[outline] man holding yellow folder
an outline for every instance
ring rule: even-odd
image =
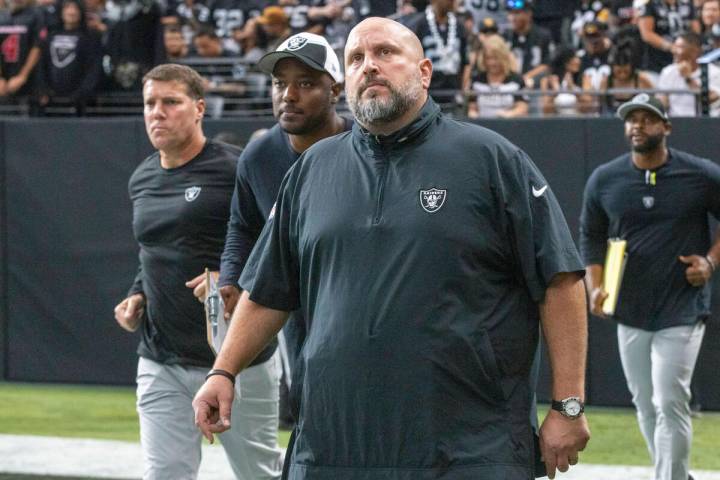
[[[672,128],[662,102],[643,92],[619,107],[618,114],[623,120],[631,151],[595,169],[586,186],[581,223],[581,250],[586,266],[591,312],[600,317],[609,317],[618,322],[618,342],[624,373],[637,410],[638,421],[654,464],[656,480],[688,480],[689,476],[689,453],[692,434],[689,404],[691,379],[710,312],[710,278],[720,262],[720,240],[711,241],[708,215],[720,218],[720,166],[708,160],[668,147],[665,142]],[[625,265],[615,307],[608,301],[608,275],[618,275],[618,260]],[[625,241],[621,252],[616,254],[619,242]]]

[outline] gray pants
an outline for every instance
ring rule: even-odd
[[[653,332],[622,325],[618,325],[618,342],[623,369],[637,412],[638,422],[654,464],[655,480],[688,480],[689,455],[692,438],[692,428],[689,405],[691,380],[705,330],[705,323],[699,322],[694,325],[673,327]]]
[[[201,457],[201,434],[194,424],[194,414],[191,403],[194,396],[204,382],[207,369],[174,365],[165,365],[140,357],[137,375],[137,409],[140,421],[141,442],[144,460],[143,480],[193,480],[197,478]],[[219,436],[235,476],[240,480],[280,479],[281,470],[281,451],[277,445],[278,412],[279,361],[276,353],[270,360],[245,370],[238,376],[235,399],[232,408],[231,429]]]

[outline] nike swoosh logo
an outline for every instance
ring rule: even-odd
[[[532,190],[532,192],[534,196],[535,197],[539,197],[543,195],[546,190],[548,186],[546,185],[539,189],[536,189],[533,185]]]

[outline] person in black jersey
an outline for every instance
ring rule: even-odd
[[[418,36],[427,56],[433,62],[433,75],[430,90],[436,100],[443,104],[453,104],[457,91],[468,89],[469,85],[470,68],[467,52],[467,36],[462,22],[458,18],[454,0],[431,0],[426,8],[406,20],[404,24]]]
[[[201,437],[192,424],[191,398],[202,384],[213,361],[213,354],[207,342],[204,309],[184,283],[206,268],[217,270],[224,245],[238,149],[205,138],[201,124],[205,109],[203,83],[196,71],[184,66],[168,64],[153,68],[143,79],[144,116],[147,133],[157,151],[142,162],[129,179],[129,192],[133,206],[133,232],[140,246],[140,268],[126,299],[115,307],[115,317],[120,326],[129,331],[141,328],[137,382],[137,402],[146,480],[196,479],[201,456]],[[230,433],[220,438],[237,479],[277,479],[280,474],[281,451],[277,447],[279,364],[271,344],[255,358],[247,376],[236,377],[240,391]]]
[[[5,101],[4,97],[13,97],[17,99],[25,99],[35,93],[35,68],[40,59],[41,53],[41,44],[46,34],[41,15],[31,4],[29,0],[8,0],[8,9],[0,9],[0,102]]]
[[[658,73],[666,66],[672,63],[673,59],[671,51],[673,39],[678,35],[685,32],[691,32],[700,33],[700,24],[696,16],[693,0],[644,0],[639,3],[636,13],[638,26],[642,40],[645,44],[645,63],[644,67],[652,72]]]
[[[259,68],[272,76],[272,94],[273,110],[278,123],[259,139],[250,143],[243,152],[238,163],[229,227],[219,275],[220,290],[226,304],[226,317],[230,315],[241,293],[238,281],[242,271],[271,210],[284,175],[302,153],[318,140],[350,129],[352,122],[339,116],[335,109],[343,80],[337,56],[324,38],[310,33],[300,33],[289,38],[274,51],[260,59]],[[304,318],[296,311],[283,330],[282,340],[287,352],[286,377],[290,388],[299,387],[301,372],[295,361],[305,336]],[[201,276],[189,283],[199,298],[205,298],[205,286]],[[293,391],[290,396],[292,417],[298,414],[293,404],[298,395]]]
[[[433,69],[413,31],[389,19],[369,18],[350,32],[345,50],[346,95],[355,120],[354,130],[321,140],[305,151],[285,176],[273,211],[241,275],[242,293],[224,345],[213,367],[230,375],[242,369],[282,326],[291,310],[302,309],[309,329],[301,354],[304,367],[301,409],[294,444],[287,449],[287,479],[329,480],[534,479],[541,451],[549,477],[575,464],[590,435],[582,413],[587,325],[581,262],[555,196],[542,175],[524,152],[497,134],[474,124],[447,119],[427,93]],[[193,401],[196,423],[207,437],[224,430],[234,392],[228,378],[211,376]],[[541,324],[546,335],[553,374],[553,405],[536,437],[530,420],[535,388],[531,373]]]
[[[619,107],[617,114],[624,122],[624,131],[632,150],[600,166],[591,174],[585,188],[581,219],[580,244],[586,267],[591,313],[616,322],[619,353],[628,388],[637,411],[637,420],[653,463],[655,480],[684,480],[693,478],[688,473],[692,430],[689,405],[691,381],[710,313],[711,278],[720,261],[720,236],[711,239],[710,216],[720,220],[720,166],[709,160],[669,147],[666,142],[673,129],[663,103],[657,97],[642,92]],[[627,255],[616,308],[610,317],[603,310],[603,303],[608,295],[602,286],[608,237],[627,241]]]
[[[62,25],[61,29],[50,33],[44,45],[40,71],[40,105],[45,106],[53,101],[74,106],[78,115],[83,115],[87,100],[93,96],[102,74],[102,48],[99,36],[96,32],[88,30],[86,21],[84,3],[78,0],[64,0],[60,6]]]
[[[511,46],[513,52],[518,60],[520,73],[522,74],[527,88],[535,88],[539,86],[539,78],[548,71],[552,46],[552,34],[544,28],[537,25],[533,22],[533,0],[507,0],[506,4],[508,12],[509,23],[511,28],[505,32],[505,38]]]

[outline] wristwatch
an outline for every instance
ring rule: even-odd
[[[574,420],[578,418],[583,414],[585,406],[579,397],[569,397],[559,401],[552,399],[551,408],[557,411],[567,418]]]

